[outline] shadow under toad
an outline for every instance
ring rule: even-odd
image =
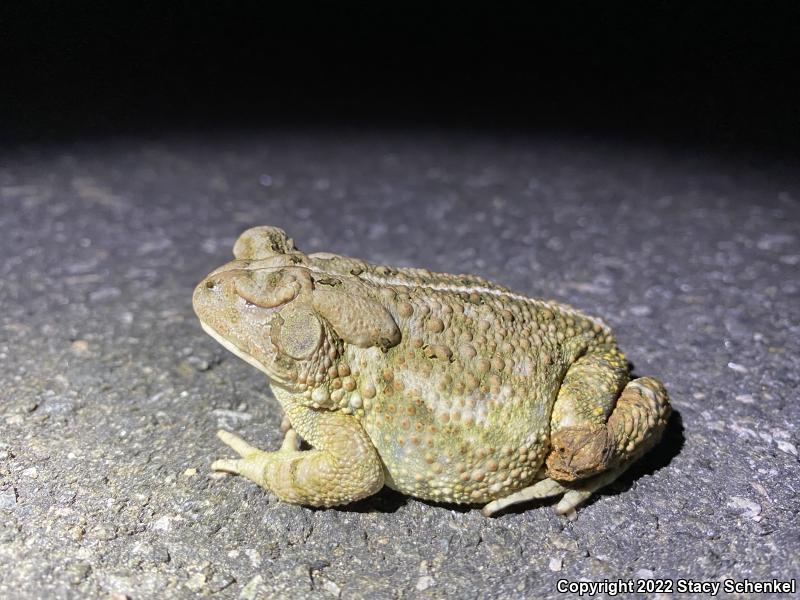
[[[479,507],[478,505],[460,504],[430,501],[418,498],[414,498],[392,489],[384,486],[377,494],[345,506],[337,507],[340,511],[349,512],[367,513],[372,512],[393,513],[413,500],[430,506],[458,512],[465,513]]]

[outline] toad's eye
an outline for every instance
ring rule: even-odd
[[[290,307],[283,310],[273,321],[270,334],[273,342],[281,352],[295,359],[300,360],[310,358],[319,347],[323,339],[324,331],[320,320],[313,310],[306,307]]]

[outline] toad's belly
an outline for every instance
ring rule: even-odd
[[[370,383],[369,394],[363,394],[363,406],[355,413],[377,450],[385,467],[387,485],[409,495],[436,501],[464,503],[479,503],[507,495],[530,484],[534,480],[550,448],[550,424],[553,407],[568,361],[555,351],[549,363],[526,369],[525,373],[514,373],[511,362],[490,361],[485,372],[480,364],[471,374],[459,363],[436,358],[417,365],[415,349],[388,359],[371,355],[372,361],[358,361],[363,366],[358,379]],[[515,370],[523,364],[521,359],[514,362]]]
[[[481,503],[505,496],[530,484],[540,478],[539,471],[549,450],[549,419],[525,434],[514,432],[514,428],[494,430],[491,434],[476,427],[466,428],[451,423],[426,425],[410,417],[394,414],[391,421],[406,419],[408,425],[389,430],[385,427],[387,414],[380,418],[366,418],[362,423],[376,448],[383,462],[387,486],[406,494],[433,501],[461,503]]]

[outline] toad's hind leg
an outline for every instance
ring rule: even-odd
[[[546,461],[545,478],[529,487],[487,504],[482,511],[489,516],[510,506],[536,499],[563,496],[556,508],[557,513],[564,514],[582,504],[596,491],[616,480],[631,464],[659,441],[671,410],[666,391],[660,382],[651,378],[639,378],[626,385],[606,423],[586,422],[557,429],[551,436],[552,450]]]
[[[632,381],[625,386],[607,422],[603,423],[586,422],[561,428],[551,433],[551,451],[546,460],[546,473],[550,478],[560,481],[570,482],[583,479],[612,470],[623,471],[659,441],[667,422],[671,409],[666,390],[657,379],[643,377]]]

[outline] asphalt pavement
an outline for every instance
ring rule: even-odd
[[[800,170],[787,158],[747,157],[708,150],[564,137],[437,132],[286,129],[255,132],[125,137],[6,146],[0,152],[0,595],[7,599],[150,598],[557,598],[559,583],[627,580],[760,581],[800,579]],[[476,509],[426,503],[386,490],[351,507],[321,511],[282,503],[245,479],[211,473],[209,465],[230,452],[214,435],[227,427],[264,448],[278,448],[281,413],[261,374],[204,334],[191,308],[192,287],[210,270],[230,259],[233,242],[243,229],[264,224],[281,226],[307,251],[332,251],[380,263],[482,275],[521,292],[569,303],[609,322],[637,374],[659,377],[669,390],[675,411],[662,444],[569,520],[541,502],[489,520]]]

